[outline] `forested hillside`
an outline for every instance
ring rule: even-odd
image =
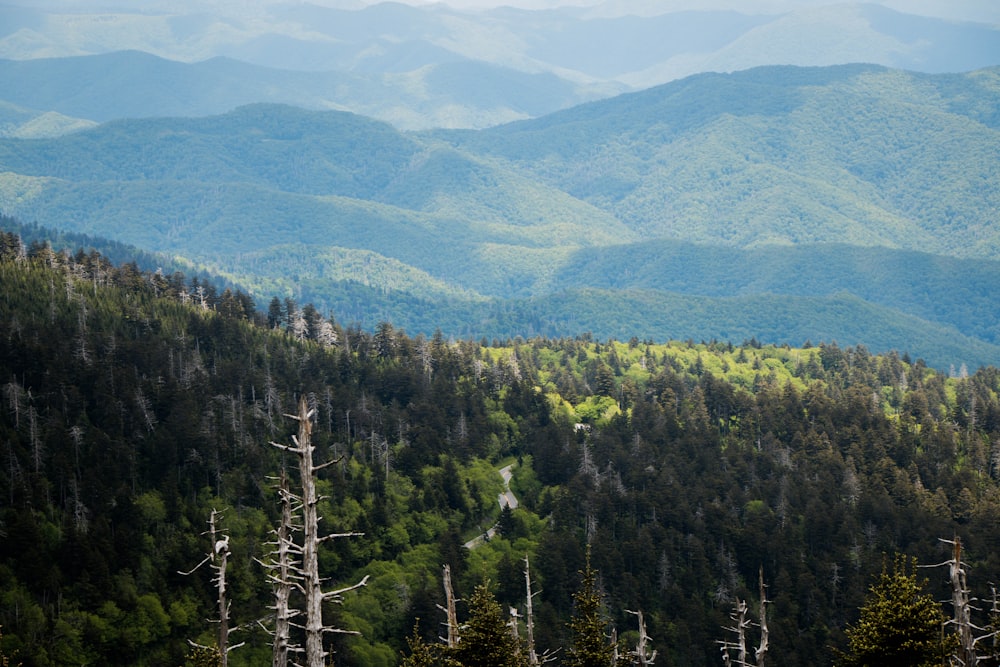
[[[58,137],[0,138],[0,213],[43,226],[113,239],[237,281],[262,305],[273,295],[309,301],[371,331],[381,320],[429,337],[438,327],[448,336],[481,338],[523,335],[684,338],[803,343],[807,338],[919,353],[935,368],[1000,364],[999,305],[994,297],[1000,249],[996,211],[1000,210],[1000,85],[996,69],[934,76],[864,65],[816,68],[770,67],[729,74],[706,74],[490,130],[404,133],[383,122],[340,111],[313,111],[278,105],[249,105],[216,117],[118,120]]]
[[[529,557],[534,587],[534,636],[539,649],[571,649],[570,619],[588,544],[607,620],[626,644],[637,640],[635,610],[642,610],[659,665],[719,665],[718,644],[737,598],[756,603],[759,570],[768,585],[771,665],[830,665],[884,563],[898,550],[935,565],[952,553],[938,538],[961,537],[970,568],[969,585],[983,599],[1000,572],[1000,371],[993,367],[942,374],[919,359],[820,342],[797,348],[695,341],[598,340],[590,336],[475,341],[409,334],[384,322],[371,333],[303,303],[277,297],[259,311],[245,293],[174,273],[147,273],[130,264],[113,265],[96,253],[60,253],[4,233],[0,250],[0,448],[0,619],[3,654],[22,664],[181,665],[194,642],[213,644],[213,591],[208,570],[184,576],[212,548],[203,532],[214,508],[229,535],[232,642],[246,642],[229,655],[231,665],[268,664],[270,589],[260,565],[280,512],[272,478],[292,463],[269,442],[287,442],[296,429],[286,417],[301,396],[314,408],[316,459],[338,461],[319,475],[325,531],[365,533],[321,548],[321,572],[333,582],[353,583],[368,575],[368,584],[325,611],[333,623],[362,634],[330,637],[334,665],[397,665],[416,624],[432,643],[443,620],[442,566],[448,564],[459,599],[489,598],[524,610],[524,558]],[[501,513],[496,498],[505,489],[498,468],[513,464],[511,488],[520,506]],[[948,598],[945,570],[923,570],[936,599]],[[497,535],[470,550],[462,545],[497,523]],[[459,601],[458,615],[466,620],[474,609]]]
[[[1000,87],[996,68],[961,74],[930,76],[864,65],[818,68],[768,67],[730,74],[705,73],[670,84],[475,133],[444,133],[466,149],[500,156],[561,189],[610,212],[644,238],[661,237],[732,246],[834,242],[908,249],[962,257],[998,258],[1000,238],[987,210],[996,208]],[[962,156],[956,161],[939,161],[944,154]]]

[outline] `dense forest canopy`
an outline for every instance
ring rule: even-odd
[[[212,509],[221,510],[231,549],[229,584],[232,624],[244,645],[229,655],[231,665],[267,664],[271,656],[267,626],[272,592],[260,565],[280,510],[272,479],[292,462],[269,442],[289,440],[295,426],[285,417],[304,396],[315,411],[313,434],[319,457],[338,461],[319,475],[320,511],[328,531],[363,531],[362,538],[335,541],[321,550],[320,567],[332,581],[370,581],[327,611],[340,627],[361,633],[330,638],[335,665],[398,664],[416,625],[422,640],[435,643],[443,617],[442,565],[449,566],[458,599],[491,594],[500,604],[524,609],[526,556],[534,579],[535,640],[540,650],[566,649],[574,641],[570,623],[588,556],[609,623],[634,644],[639,609],[661,665],[708,665],[721,663],[718,646],[736,599],[758,600],[758,574],[767,582],[771,662],[783,665],[832,665],[889,553],[904,552],[923,564],[941,563],[951,552],[939,539],[960,537],[970,566],[969,587],[984,600],[1000,574],[1000,371],[994,367],[937,371],[918,358],[817,341],[795,348],[757,342],[618,340],[591,337],[472,340],[408,334],[386,321],[372,331],[344,324],[310,304],[277,297],[261,309],[244,292],[177,272],[148,271],[89,252],[63,253],[5,232],[0,238],[0,533],[0,652],[27,667],[62,664],[180,665],[191,650],[187,640],[212,644],[213,592],[209,574],[184,576],[210,548],[203,532]],[[499,512],[503,465],[511,465],[518,508]],[[947,573],[925,569],[935,600],[948,597]],[[496,524],[494,536],[470,549],[464,545]],[[460,600],[457,614],[466,619],[474,611]]]

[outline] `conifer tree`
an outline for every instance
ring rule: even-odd
[[[9,656],[0,648],[0,667],[20,667],[21,663],[11,663],[10,661],[12,656]],[[2,626],[0,626],[0,646],[1,648],[3,643],[3,639]]]
[[[572,644],[568,651],[565,663],[568,667],[608,667],[614,663],[615,646],[607,634],[607,621],[603,612],[603,598],[597,583],[597,574],[591,565],[591,552],[588,544],[586,555],[585,567],[581,574],[582,579],[579,590],[573,595],[574,605],[572,617],[569,624],[572,636]]]
[[[896,557],[891,574],[884,567],[879,579],[871,588],[865,603],[860,610],[860,617],[856,624],[847,629],[849,652],[841,656],[840,664],[844,667],[931,667],[942,664],[954,645],[954,636],[945,636],[942,629],[946,619],[939,605],[931,595],[923,592],[924,582],[917,580],[915,560],[900,555]]]
[[[411,636],[407,638],[409,653],[405,655],[400,663],[401,667],[442,667],[454,664],[445,657],[441,645],[430,644],[422,638],[419,627],[419,618],[415,623]]]
[[[527,667],[523,648],[511,631],[506,621],[501,607],[495,598],[487,581],[477,586],[470,600],[470,616],[463,626],[460,640],[452,653],[453,658],[464,667]]]

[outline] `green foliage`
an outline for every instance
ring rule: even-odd
[[[218,647],[193,646],[186,657],[187,664],[193,667],[221,667],[222,663],[222,658]]]
[[[588,545],[584,569],[581,573],[580,587],[573,595],[573,614],[569,624],[572,635],[572,644],[568,649],[565,664],[569,667],[611,667],[616,647],[609,637],[603,596],[598,585],[597,572],[592,568],[590,547]]]
[[[12,656],[3,650],[3,639],[2,626],[0,626],[0,667],[19,667],[21,663],[11,663]]]
[[[574,407],[575,413],[581,422],[590,423],[606,423],[617,414],[621,414],[616,400],[608,396],[589,396],[585,400]]]
[[[290,463],[266,442],[286,440],[292,428],[280,417],[304,393],[316,409],[316,458],[340,460],[321,473],[321,513],[329,531],[360,530],[365,538],[329,541],[321,551],[322,576],[341,582],[371,575],[369,586],[346,595],[336,623],[365,636],[336,638],[331,648],[343,664],[394,664],[406,649],[405,638],[419,616],[425,642],[436,639],[442,602],[441,565],[450,564],[457,597],[466,601],[485,577],[497,582],[496,601],[524,611],[523,557],[529,555],[534,591],[535,640],[539,651],[571,648],[576,571],[588,571],[584,544],[593,544],[589,569],[601,572],[603,633],[635,625],[623,610],[640,608],[664,663],[709,664],[719,659],[715,639],[734,598],[751,599],[761,564],[769,585],[770,659],[785,666],[830,665],[879,568],[883,551],[903,552],[925,563],[941,562],[937,537],[958,534],[968,549],[972,594],[984,600],[1000,571],[1000,495],[994,443],[1000,441],[1000,373],[993,367],[943,374],[904,354],[873,355],[865,348],[818,342],[797,348],[760,343],[680,342],[539,337],[486,343],[409,335],[394,325],[373,334],[328,320],[337,333],[337,344],[323,345],[251,310],[227,310],[213,284],[112,265],[95,253],[62,254],[3,235],[0,239],[0,617],[5,652],[26,664],[179,665],[190,650],[187,641],[213,641],[211,575],[181,577],[204,553],[204,519],[211,508],[226,507],[232,547],[229,574],[233,621],[247,645],[229,655],[234,667],[267,661],[269,637],[250,621],[267,618],[272,594],[254,558],[264,557],[278,510],[270,478]],[[499,467],[514,463],[512,489],[521,505],[503,518],[503,533],[470,550],[462,545],[501,518]],[[579,429],[571,405],[615,402],[614,412]],[[308,305],[278,300],[282,312],[311,312]],[[199,287],[205,292],[205,306],[189,297]]]
[[[437,645],[427,643],[421,636],[419,632],[419,624],[415,624],[412,634],[407,638],[408,646],[408,653],[404,655],[400,663],[400,667],[436,667],[443,664],[445,659],[440,655],[441,652]]]
[[[477,586],[468,602],[469,616],[462,626],[459,644],[450,652],[450,657],[463,667],[523,667],[527,664],[523,647],[513,634],[501,607],[494,597],[488,580]]]
[[[946,618],[933,596],[923,591],[924,585],[917,580],[915,560],[896,555],[891,574],[884,569],[876,583],[872,586],[860,613],[857,623],[847,629],[849,652],[841,661],[844,666],[885,667],[933,667],[942,663],[957,643],[954,636],[945,637],[943,628]]]
[[[410,135],[357,115],[254,104],[216,117],[116,121],[83,132],[47,139],[0,139],[0,194],[10,213],[69,232],[101,235],[156,252],[227,277],[260,300],[293,294],[370,330],[383,320],[414,333],[477,337],[594,335],[768,341],[836,340],[881,351],[908,350],[936,366],[996,364],[1000,351],[996,299],[1000,237],[984,222],[1000,205],[992,167],[1000,157],[992,109],[998,96],[995,70],[934,77],[854,64],[835,68],[766,68],[726,75],[707,74],[538,119],[474,132]]]

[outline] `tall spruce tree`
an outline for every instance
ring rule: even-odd
[[[527,663],[523,647],[513,633],[505,618],[501,608],[487,581],[477,586],[469,602],[470,614],[467,622],[463,625],[460,640],[451,655],[462,667],[526,667]]]
[[[443,654],[444,646],[426,643],[420,634],[419,619],[416,620],[412,633],[407,639],[409,650],[408,654],[403,655],[400,663],[401,667],[446,667],[453,664]]]
[[[847,629],[849,652],[841,656],[840,664],[844,667],[932,667],[941,664],[955,646],[954,635],[944,635],[943,625],[946,620],[940,605],[930,594],[922,592],[926,582],[918,581],[915,571],[916,560],[897,554],[890,574],[884,566],[878,581],[871,587],[856,624]]]
[[[588,545],[586,554],[585,567],[581,574],[581,586],[573,596],[574,604],[572,617],[569,625],[572,636],[572,643],[564,663],[568,667],[609,667],[614,663],[615,646],[607,634],[608,623],[604,613],[603,597],[597,583],[597,572],[592,568],[590,546]]]

